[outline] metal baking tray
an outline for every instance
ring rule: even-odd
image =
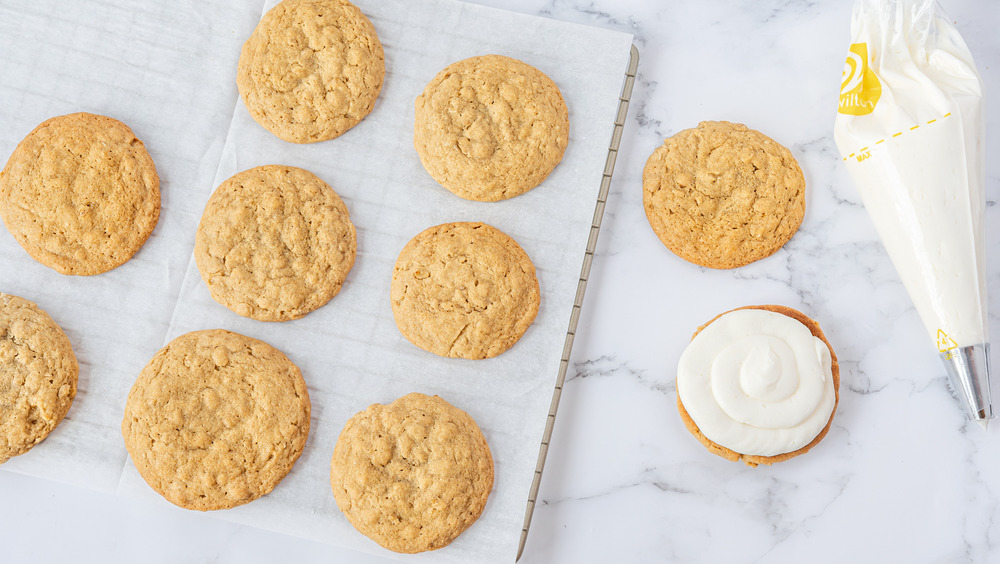
[[[589,236],[563,350],[543,437],[540,445],[537,463],[528,497],[517,556],[519,561],[524,549],[538,495],[541,479],[567,371],[591,268],[612,179],[639,62],[639,52],[634,43],[631,48],[629,61],[625,74],[613,130]]]

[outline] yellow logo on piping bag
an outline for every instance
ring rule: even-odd
[[[940,353],[947,353],[953,349],[957,348],[958,344],[940,328],[937,333],[937,345]]]
[[[881,94],[881,86],[876,74],[868,67],[868,53],[866,43],[857,43],[851,45],[846,59],[842,77],[841,89],[838,112],[843,114],[854,115],[866,115],[872,113]]]

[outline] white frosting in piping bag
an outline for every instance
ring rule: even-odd
[[[797,450],[812,441],[828,423],[836,403],[830,351],[823,341],[813,336],[807,327],[795,319],[776,312],[756,309],[742,309],[727,313],[711,323],[695,336],[681,356],[678,367],[677,390],[685,409],[704,435],[715,443],[742,454],[772,456]]]
[[[843,159],[885,246],[933,342],[940,353],[987,342],[984,228],[985,187],[982,83],[970,53],[954,25],[940,13],[933,0],[857,0],[852,23],[852,41],[844,73],[834,134]]]

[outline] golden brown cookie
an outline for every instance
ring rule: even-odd
[[[394,268],[390,296],[395,321],[403,336],[418,347],[441,356],[474,359],[494,357],[512,347],[536,318],[540,302],[540,292],[534,266],[529,257],[513,239],[494,227],[479,222],[456,222],[428,228],[410,240],[399,254]]]
[[[356,529],[388,550],[404,553],[414,553],[438,549],[449,544],[476,521],[482,513],[493,485],[494,467],[490,449],[479,427],[469,415],[439,397],[410,393],[387,405],[375,404],[353,416],[346,424],[337,441],[331,462],[331,484],[338,506]]]
[[[131,459],[144,480],[167,500],[183,508],[201,510],[225,509],[247,503],[269,493],[288,473],[304,448],[309,430],[311,406],[307,389],[299,370],[283,353],[261,341],[224,330],[203,330],[180,335],[155,354],[135,382],[128,396],[121,430]]]
[[[337,137],[356,125],[370,113],[383,84],[385,69],[383,49],[372,24],[358,8],[346,0],[285,0],[266,13],[242,48],[238,66],[237,85],[244,102],[252,117],[262,126],[283,140],[296,143],[312,143]]]
[[[201,275],[215,300],[240,315],[263,321],[282,321],[299,318],[325,304],[338,293],[354,263],[356,252],[356,232],[344,203],[330,186],[310,172],[299,168],[270,164],[238,173],[221,184],[211,196],[198,227],[194,254]]]
[[[20,297],[0,293],[0,415],[0,464],[29,450],[44,439],[63,419],[69,409],[76,394],[79,367],[68,338],[59,326],[42,310],[33,303]]]
[[[725,122],[701,122],[696,128],[684,130],[670,138],[648,158],[643,173],[643,199],[647,218],[653,230],[668,249],[689,262],[710,268],[727,269],[745,265],[771,255],[789,240],[801,224],[805,208],[805,181],[799,166],[789,150],[766,136],[741,124]]]
[[[762,464],[769,465],[787,460],[807,452],[819,443],[827,434],[834,418],[839,401],[839,389],[840,379],[839,364],[832,346],[825,336],[817,322],[804,314],[792,308],[776,305],[764,305],[760,306],[747,306],[723,313],[698,328],[692,336],[692,340],[703,330],[721,317],[733,311],[748,309],[756,309],[770,311],[793,318],[807,327],[814,337],[822,341],[829,350],[834,393],[834,401],[833,408],[825,427],[805,446],[789,452],[768,456],[742,454],[718,444],[705,436],[685,408],[678,392],[677,407],[682,420],[688,431],[693,435],[712,453],[732,461],[741,461],[752,467]]]
[[[556,84],[539,70],[519,60],[497,55],[486,55],[467,59],[451,64],[436,75],[416,99],[414,144],[424,167],[433,178],[450,191],[465,199],[481,201],[496,201],[517,196],[539,185],[561,160],[568,142],[569,123],[567,107]]]
[[[20,245],[37,261],[63,274],[90,275],[102,273],[117,267],[129,260],[145,242],[157,224],[160,208],[159,179],[153,162],[142,143],[125,124],[112,118],[86,113],[76,113],[52,118],[39,125],[20,142],[0,174],[0,217]]]

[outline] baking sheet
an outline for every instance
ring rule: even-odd
[[[590,230],[588,242],[577,286],[572,312],[546,423],[544,430],[536,467],[530,489],[517,555],[518,561],[524,549],[538,495],[542,475],[560,401],[588,281],[605,208],[609,194],[611,182],[638,68],[639,54],[637,47],[632,44],[630,52],[630,59],[625,75],[612,134]]]
[[[271,1],[252,7],[181,2],[180,13],[153,8],[137,17],[112,2],[79,4],[59,12],[65,59],[23,51],[0,87],[0,111],[6,124],[1,147],[8,154],[23,135],[46,117],[81,109],[115,116],[132,126],[150,148],[163,181],[164,203],[160,226],[136,258],[113,272],[90,278],[65,278],[33,262],[5,232],[0,239],[0,289],[35,300],[66,328],[81,361],[81,390],[67,421],[41,446],[3,467],[118,493],[179,511],[148,488],[127,459],[118,428],[128,388],[153,353],[171,339],[188,331],[219,327],[262,339],[282,350],[303,370],[313,405],[312,429],[303,455],[274,493],[249,504],[213,516],[382,555],[390,555],[354,530],[338,510],[328,485],[329,459],[339,431],[350,416],[374,402],[387,402],[412,391],[439,395],[470,413],[484,430],[497,464],[494,490],[481,519],[447,549],[404,559],[455,562],[513,562],[579,278],[631,44],[629,35],[445,0],[358,0],[374,24],[386,51],[387,79],[371,116],[339,139],[311,145],[285,144],[256,124],[236,96],[233,81],[240,46]],[[358,258],[340,294],[324,307],[299,320],[275,324],[243,319],[212,300],[191,257],[196,223],[214,187],[237,171],[274,162],[307,168],[328,182],[343,197],[358,231]],[[540,68],[560,86],[570,112],[570,141],[563,161],[540,187],[514,199],[496,203],[466,202],[440,187],[423,171],[412,145],[413,99],[442,67],[465,57],[490,53],[509,55]],[[443,359],[414,347],[395,329],[388,297],[393,263],[404,243],[426,227],[449,221],[485,221],[514,237],[535,262],[542,292],[539,316],[518,344],[497,358],[477,361]],[[2,10],[35,15],[9,30],[10,18],[0,18],[0,30],[13,33],[26,43],[48,34],[49,5],[27,4]],[[40,88],[39,68],[59,89]],[[81,13],[96,6],[105,17]],[[33,91],[49,92],[36,101]]]

